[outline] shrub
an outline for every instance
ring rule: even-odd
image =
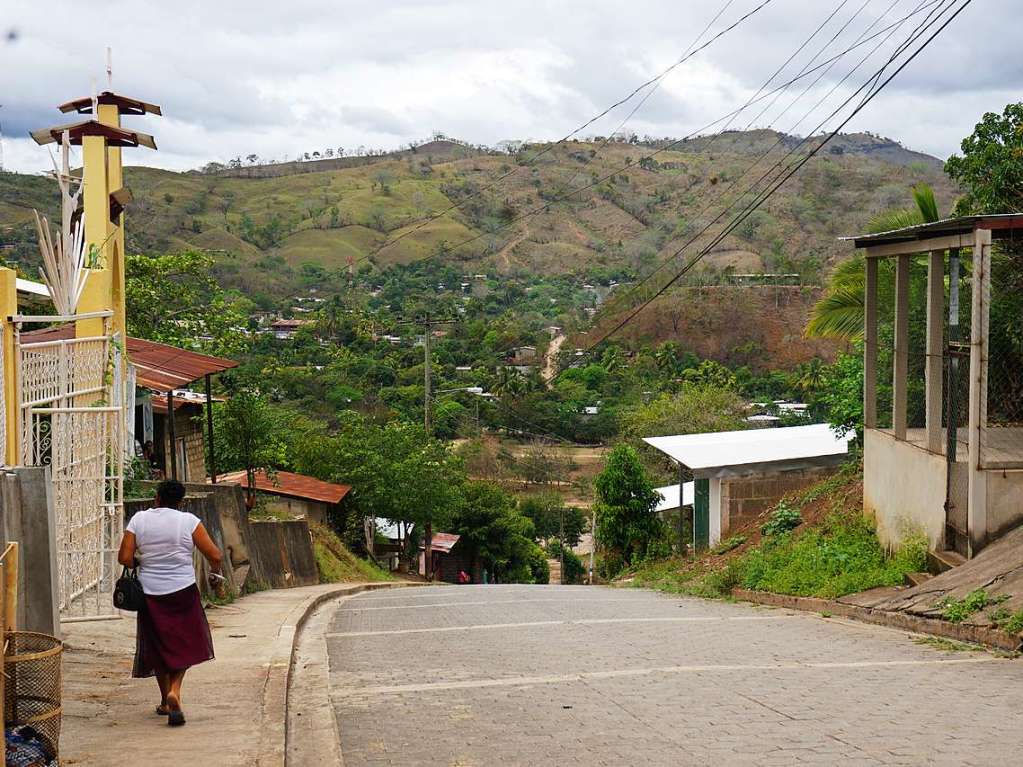
[[[942,618],[953,623],[960,623],[989,605],[995,604],[1008,598],[1004,596],[993,598],[989,596],[983,588],[972,591],[961,600],[946,596],[935,605],[942,610]]]
[[[766,536],[769,536],[787,532],[799,526],[802,522],[802,518],[800,512],[783,501],[778,504],[777,508],[772,515],[769,521],[762,526],[761,533]]]
[[[569,584],[580,583],[586,573],[586,568],[582,560],[570,549],[566,547],[564,550],[564,562],[563,569],[564,583]],[[560,559],[561,555],[561,546],[559,542],[554,541],[547,546],[547,555],[552,559]]]
[[[860,515],[851,517],[831,516],[821,529],[811,529],[799,537],[786,533],[766,538],[760,547],[751,551],[736,564],[730,577],[746,588],[794,595],[832,598],[884,585],[897,585],[903,582],[905,573],[923,569],[927,542],[911,538],[893,557],[887,557],[877,540],[873,526]]]

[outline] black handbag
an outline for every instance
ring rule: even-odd
[[[124,567],[121,575],[116,582],[113,594],[113,603],[115,608],[126,611],[138,612],[144,609],[145,603],[145,596],[142,586],[137,577],[137,569]]]

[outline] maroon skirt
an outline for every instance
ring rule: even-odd
[[[137,626],[136,649],[132,677],[141,678],[182,670],[214,658],[214,651],[210,629],[201,601],[197,585],[193,584],[187,588],[165,595],[145,595],[145,608],[137,613]]]

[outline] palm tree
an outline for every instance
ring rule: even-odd
[[[808,336],[849,341],[862,339],[863,330],[865,279],[864,257],[858,254],[853,258],[840,264],[830,278],[827,292],[815,305],[805,331]],[[868,225],[868,233],[880,233],[940,220],[933,189],[922,181],[912,189],[916,209],[890,209],[882,212],[873,218]],[[879,263],[879,286],[883,290],[890,290],[892,265],[888,259],[882,259]]]

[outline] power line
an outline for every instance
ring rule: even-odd
[[[469,200],[495,188],[501,181],[519,172],[521,168],[532,164],[538,159],[572,138],[611,112],[629,101],[643,90],[659,82],[677,68],[770,4],[774,0],[762,0],[758,5],[696,49],[691,50],[659,74],[638,86],[624,98],[619,100],[554,143],[550,143],[523,163],[506,172],[468,197],[422,220],[412,229],[385,243],[370,253],[355,260],[360,262],[373,257],[447,214],[461,208]],[[731,4],[735,0],[728,0],[726,7]]]
[[[658,273],[673,262],[675,258],[697,241],[735,205],[772,171],[794,154],[815,135],[834,114],[833,113],[820,123],[777,161],[767,173],[740,193],[733,202],[688,240],[674,253],[663,261],[635,285],[620,299],[616,299],[615,303],[621,303],[637,292]],[[888,28],[887,32],[877,44],[809,110],[785,133],[792,134],[796,128],[840,87],[895,34],[898,29],[910,16],[906,16]],[[745,178],[747,174],[784,141],[784,133],[767,150],[757,157],[726,187],[704,206],[694,217],[698,220],[708,212]],[[925,8],[948,0],[922,0],[913,13],[919,13]],[[831,69],[830,65],[786,109],[790,108],[815,84]],[[860,35],[860,40],[891,10],[898,0]],[[930,19],[930,13],[924,20]]]
[[[635,163],[628,163],[575,189],[571,190],[519,215],[495,228],[495,232],[503,230],[521,221],[549,210],[552,205],[566,200],[578,193],[590,189],[647,159],[651,159],[684,143],[694,137],[740,113],[751,104],[747,104],[708,123],[683,137],[674,140],[642,157]],[[791,79],[777,88],[755,99],[750,103],[755,103],[771,96],[843,57],[852,51],[875,39],[920,11],[913,11],[901,20],[850,46],[830,59]],[[482,232],[451,246],[452,251],[488,236],[494,232]],[[379,250],[356,259],[355,263],[359,263],[375,255]],[[931,0],[932,4],[940,0]]]
[[[818,153],[868,104],[924,50],[973,0],[964,0],[962,5],[947,19],[893,72],[878,85],[877,81],[890,64],[907,49],[952,6],[956,0],[951,0],[935,19],[912,33],[887,62],[835,111],[835,115],[866,87],[867,92],[856,107],[846,118],[803,158],[788,170],[766,191],[762,192],[737,215],[714,240],[692,259],[663,286],[608,332],[586,349],[586,356],[597,346],[624,327],[651,303],[673,285],[715,246]],[[871,81],[876,85],[870,86]]]

